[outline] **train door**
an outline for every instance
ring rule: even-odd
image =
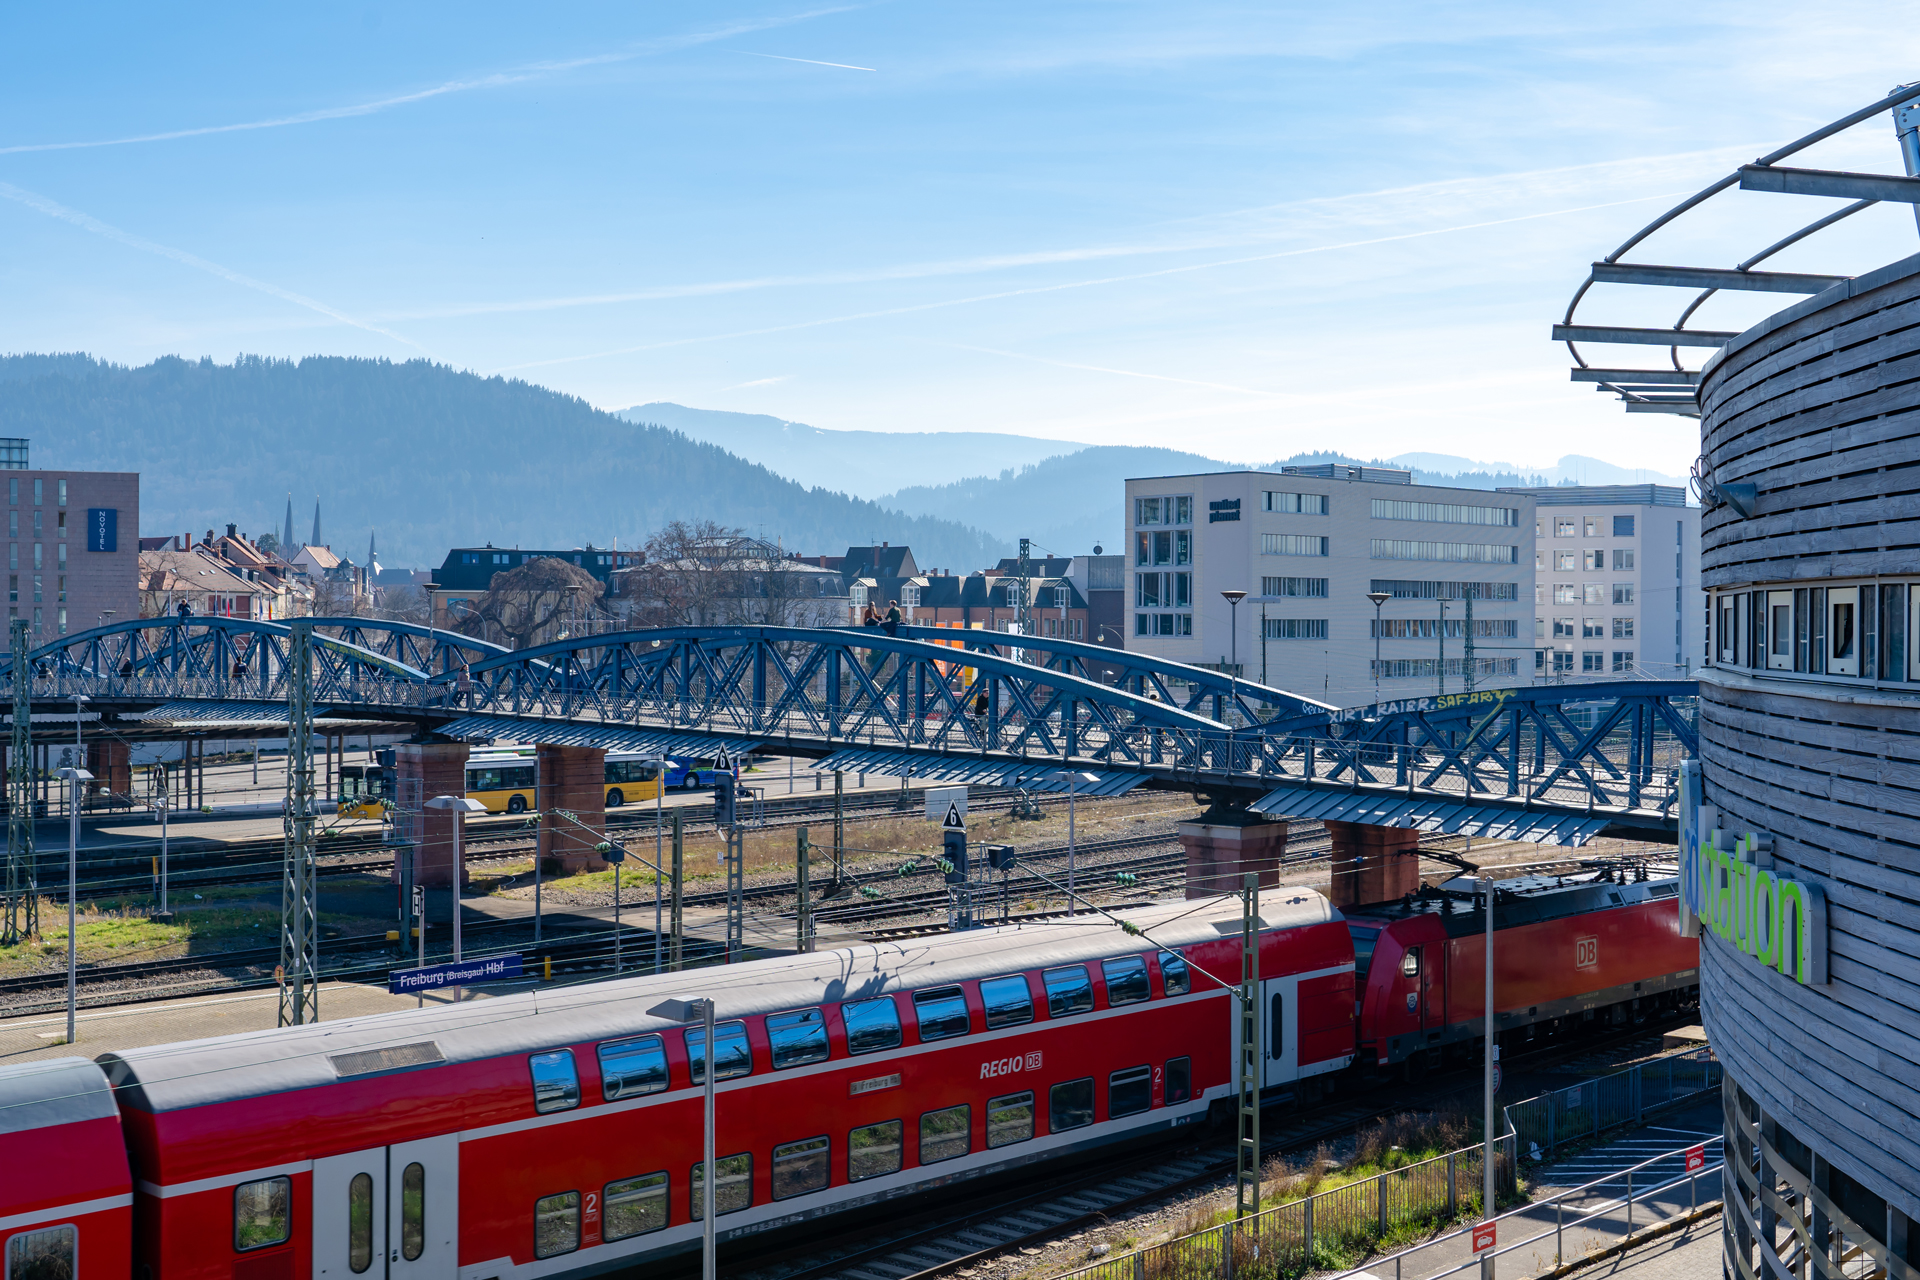
[[[1432,967],[1428,962],[1428,947],[1414,946],[1407,949],[1402,962],[1402,976],[1411,980],[1411,988],[1407,993],[1409,1020],[1417,1029],[1420,1034],[1419,1044],[1424,1045],[1426,1032],[1435,1028],[1437,1021],[1432,1005],[1433,987]]]
[[[314,1280],[453,1280],[457,1273],[457,1135],[449,1135],[314,1161],[313,1182]]]
[[[1298,1078],[1299,1035],[1298,1000],[1298,977],[1291,976],[1263,981],[1262,1029],[1266,1043],[1263,1047],[1263,1088],[1289,1083]]]

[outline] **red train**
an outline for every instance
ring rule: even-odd
[[[59,1161],[10,1161],[0,1214],[7,1280],[507,1280],[507,1277],[588,1276],[698,1248],[701,1074],[712,1060],[717,1076],[716,1208],[723,1239],[736,1239],[1205,1120],[1230,1103],[1241,909],[1236,899],[1160,904],[1130,914],[1141,937],[1092,916],[634,979],[14,1068],[0,1077],[0,1103],[26,1117],[29,1151],[73,1150]],[[1358,1044],[1374,1067],[1426,1051],[1426,1008],[1403,1009],[1404,955],[1421,955],[1412,972],[1417,1004],[1427,1001],[1441,1047],[1468,1007],[1452,1003],[1445,974],[1477,963],[1465,937],[1447,938],[1466,917],[1451,894],[1344,919],[1320,894],[1271,889],[1260,895],[1265,1085],[1306,1095],[1350,1067]],[[1601,992],[1618,994],[1632,969],[1669,962],[1681,942],[1670,895],[1615,884],[1621,904],[1516,925],[1529,948],[1589,928],[1622,953],[1601,974],[1611,985],[1574,991],[1590,971],[1517,964],[1528,1001],[1549,988],[1562,994],[1502,1014],[1513,1026]],[[712,994],[720,1013],[710,1056],[702,1033],[648,1015],[666,995]],[[1519,901],[1586,891],[1541,885]],[[1648,970],[1636,982],[1672,984],[1676,970]],[[1364,984],[1355,987],[1355,938],[1363,939]]]

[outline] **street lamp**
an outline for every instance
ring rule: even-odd
[[[1220,593],[1230,603],[1230,659],[1234,677],[1238,675],[1237,650],[1237,604],[1248,595],[1247,590],[1229,589]]]
[[[166,787],[167,777],[166,765],[161,764],[161,788],[152,806],[157,812],[162,828],[160,862],[158,910],[149,918],[158,923],[172,923],[173,917],[169,907],[169,854],[168,831],[170,808],[170,798]]]
[[[1493,914],[1495,890],[1491,875],[1482,869],[1481,885],[1485,898],[1485,1035],[1486,1041],[1484,1069],[1485,1102],[1484,1107],[1484,1165],[1483,1221],[1491,1221],[1495,1215],[1495,1163],[1494,1104],[1498,1049],[1496,1040],[1494,994],[1494,933]],[[1491,1275],[1491,1268],[1486,1268],[1486,1274]],[[1490,1252],[1486,1261],[1492,1262]]]
[[[457,966],[462,959],[461,900],[463,873],[462,831],[465,813],[485,811],[485,806],[481,802],[465,797],[449,795],[442,795],[426,801],[425,808],[452,811],[453,830],[452,839],[453,864],[452,907],[452,937],[453,961]],[[462,987],[456,983],[453,989],[453,1000],[459,1002],[462,996]]]
[[[1068,915],[1073,916],[1076,910],[1075,887],[1075,789],[1078,782],[1095,783],[1099,782],[1099,775],[1088,772],[1062,769],[1053,771],[1044,776],[1046,781],[1066,784],[1069,804],[1068,875],[1067,879]]]
[[[685,997],[668,999],[648,1010],[649,1015],[684,1023],[701,1022],[703,1027],[702,1051],[703,1105],[702,1220],[702,1280],[716,1280],[716,1241],[714,1224],[717,1214],[714,1192],[715,1180],[715,1096],[714,1087],[716,1056],[714,1051],[715,1009],[712,998]]]
[[[117,611],[113,609],[107,609],[99,612],[97,625],[103,627],[106,625],[108,619],[115,615]]]
[[[1374,664],[1375,706],[1380,703],[1381,651],[1380,644],[1382,627],[1381,618],[1381,607],[1391,596],[1390,592],[1373,591],[1366,593],[1366,597],[1376,608],[1375,642],[1376,651]]]
[[[653,767],[656,792],[656,835],[655,884],[654,971],[657,976],[663,968],[662,931],[661,869],[663,865],[663,803],[667,758],[662,752],[643,756],[641,762]]]
[[[71,1045],[76,1042],[77,981],[77,846],[79,831],[79,805],[82,789],[93,780],[93,775],[83,768],[71,767],[58,770],[56,775],[69,781],[69,846],[68,869],[67,1023],[65,1044]]]

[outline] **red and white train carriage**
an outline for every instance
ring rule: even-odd
[[[722,1238],[736,1238],[1194,1122],[1231,1092],[1240,919],[1237,899],[1162,904],[1130,913],[1144,936],[1129,936],[1098,915],[587,986],[105,1055],[101,1062],[118,1093],[136,1173],[140,1280],[483,1280],[592,1274],[698,1247],[703,1033],[647,1014],[666,995],[709,994],[716,1002],[717,1202]],[[1270,1087],[1347,1067],[1354,1047],[1353,945],[1339,914],[1317,893],[1286,888],[1261,894],[1261,972],[1271,1034],[1263,1055]]]
[[[77,1275],[123,1278],[130,1275],[133,1236],[132,1185],[120,1115],[99,1067],[83,1058],[67,1057],[0,1067],[0,1274],[11,1280],[68,1280]]]

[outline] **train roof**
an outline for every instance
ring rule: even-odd
[[[1237,896],[1155,904],[1122,913],[1144,936],[1130,936],[1099,913],[754,961],[742,965],[636,977],[104,1054],[99,1060],[125,1105],[158,1113],[400,1072],[663,1030],[681,1025],[646,1012],[668,996],[711,996],[720,1021],[1039,968],[1217,941],[1241,931],[1241,905]],[[1326,898],[1310,889],[1280,888],[1260,893],[1262,928],[1293,929],[1341,919]]]
[[[1501,929],[1550,921],[1677,895],[1679,873],[1652,867],[1643,881],[1629,878],[1634,869],[1630,865],[1623,874],[1620,868],[1595,868],[1560,874],[1534,874],[1493,881],[1498,895],[1495,925]],[[1395,921],[1423,915],[1438,915],[1451,937],[1480,932],[1486,927],[1479,907],[1480,881],[1477,877],[1459,876],[1391,902],[1343,909],[1350,925],[1379,927]]]
[[[0,1067],[0,1136],[99,1119],[118,1118],[114,1099],[100,1068],[82,1057],[63,1057]]]

